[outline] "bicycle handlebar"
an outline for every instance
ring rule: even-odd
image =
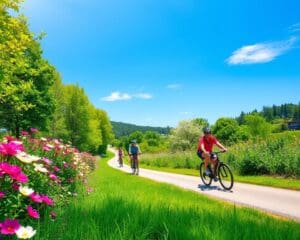
[[[217,154],[224,153],[227,151],[218,151],[216,152],[211,152]]]

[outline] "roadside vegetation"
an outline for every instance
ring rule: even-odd
[[[300,105],[289,104],[285,104],[280,106],[264,107],[262,112],[255,111],[247,114],[243,113],[236,119],[230,118],[221,118],[217,120],[215,124],[211,126],[213,133],[219,141],[228,147],[229,152],[220,156],[222,160],[230,165],[234,172],[236,181],[246,182],[263,185],[293,189],[300,189],[300,131],[288,131],[287,122],[298,118]],[[164,171],[169,171],[198,176],[198,171],[201,160],[197,157],[196,152],[199,137],[202,133],[202,128],[210,125],[205,119],[198,118],[192,120],[180,122],[176,128],[172,129],[170,135],[159,135],[158,133],[150,132],[144,133],[137,131],[126,137],[119,138],[112,143],[116,146],[123,146],[127,151],[130,139],[136,139],[140,145],[143,155],[140,159],[141,166]],[[280,114],[286,115],[290,120],[279,118]]]
[[[101,159],[99,167],[88,178],[92,191],[88,196],[84,189],[70,206],[56,209],[59,216],[50,226],[38,235],[36,239],[62,239],[66,240],[71,239],[87,239],[91,240],[114,239],[206,239],[298,239],[300,235],[300,223],[275,218],[251,209],[239,207],[219,201],[165,184],[158,183],[124,173],[108,167],[106,163],[107,159]]]

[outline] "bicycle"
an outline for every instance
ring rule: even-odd
[[[204,161],[200,165],[200,175],[201,179],[204,184],[204,185],[209,186],[211,185],[213,179],[217,179],[215,178],[218,177],[217,181],[219,181],[221,185],[225,190],[229,190],[233,187],[234,181],[233,175],[231,170],[229,166],[221,161],[220,162],[219,155],[221,153],[225,153],[223,152],[213,152],[212,155],[213,158],[217,157],[216,169],[214,174],[211,172],[213,172],[210,165],[208,166],[211,173],[209,176],[205,173]]]

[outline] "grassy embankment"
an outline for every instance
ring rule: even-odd
[[[300,223],[271,217],[255,210],[239,207],[219,201],[188,191],[182,190],[171,185],[158,183],[118,171],[107,166],[106,159],[102,159],[97,169],[89,178],[89,184],[95,189],[91,195],[82,194],[83,188],[79,192],[79,197],[75,198],[72,204],[62,209],[57,209],[59,217],[52,223],[43,223],[40,234],[35,238],[40,240],[59,239],[99,240],[136,239],[185,239],[252,239],[300,239]]]

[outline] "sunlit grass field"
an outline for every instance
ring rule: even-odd
[[[94,190],[91,195],[87,195],[83,189],[79,190],[79,195],[70,206],[57,210],[58,216],[54,222],[43,222],[36,238],[45,240],[54,239],[106,240],[129,239],[181,239],[185,240],[192,239],[266,239],[300,239],[300,223],[271,217],[255,210],[239,207],[216,200],[166,184],[158,183],[112,169],[106,165],[107,159],[100,159],[98,168],[89,178],[89,183]]]

